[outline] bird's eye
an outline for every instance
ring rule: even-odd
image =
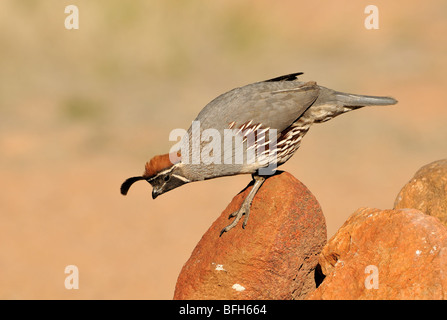
[[[170,175],[165,175],[167,176],[164,176],[163,180],[166,182],[170,180]]]

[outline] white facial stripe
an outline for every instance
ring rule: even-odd
[[[172,174],[172,176],[186,183],[186,182],[190,182],[191,181],[186,178],[175,174]]]
[[[161,175],[167,174],[172,171],[173,171],[174,168],[181,165],[181,163],[178,163],[176,164],[170,168],[167,169],[159,172],[158,174],[150,179],[149,179],[146,181],[150,182],[155,179]],[[172,174],[172,176],[186,183],[191,182],[190,180],[182,176],[176,174]],[[163,183],[166,184],[166,183],[167,182]]]
[[[147,180],[149,182],[155,179],[161,175],[166,174],[173,170],[174,168],[174,166],[170,168],[159,172],[158,174],[151,178]]]

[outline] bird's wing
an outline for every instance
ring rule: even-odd
[[[290,81],[285,77],[279,77],[277,81],[268,81],[260,82],[234,89],[218,97],[211,102],[201,111],[196,120],[200,121],[201,129],[213,128],[220,130],[230,128],[236,129],[248,123],[251,125],[261,125],[260,128],[269,128],[278,130],[280,132],[288,127],[305,112],[310,105],[317,99],[320,89],[318,85],[314,82],[310,82]]]
[[[208,149],[200,150],[196,138],[200,139],[200,144],[202,148],[214,147],[220,145],[221,149],[213,149],[212,156],[223,160],[219,163],[238,163],[236,152],[237,144],[237,151],[241,151],[239,144],[231,142],[232,138],[226,140],[226,129],[236,129],[236,135],[241,135],[250,139],[254,137],[249,132],[258,132],[255,130],[275,129],[278,135],[287,128],[305,112],[319,96],[320,88],[315,82],[302,82],[295,79],[297,75],[289,75],[265,81],[254,83],[246,86],[234,89],[216,98],[203,108],[195,120],[195,126],[191,126],[182,141],[186,142],[193,141],[190,143],[181,145],[189,151],[182,151],[182,155],[189,154],[188,159],[194,159],[194,155],[209,154]],[[208,142],[206,133],[199,138],[194,133],[193,127],[197,127],[198,124],[201,132],[210,129],[207,133],[212,134],[212,144]],[[253,159],[253,153],[248,158],[248,150],[253,144],[248,140],[243,144],[247,149],[246,163]],[[230,169],[222,165],[221,171],[209,169],[209,176],[213,176],[216,171],[222,174]],[[207,176],[205,168],[197,169],[203,177]],[[268,131],[268,136],[275,131]],[[261,140],[256,143],[264,145]],[[233,168],[230,172],[239,171]],[[241,165],[240,170],[246,168]],[[234,162],[233,161],[233,153],[235,153]],[[218,135],[214,135],[217,129]]]

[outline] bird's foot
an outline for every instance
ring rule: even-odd
[[[219,233],[221,237],[223,233],[227,232],[237,225],[237,224],[244,214],[245,218],[242,225],[242,229],[246,227],[248,219],[250,212],[250,208],[254,197],[265,180],[266,178],[262,176],[253,175],[254,184],[252,188],[239,209],[231,214],[230,214],[229,218],[234,217],[234,220]]]
[[[231,223],[221,230],[220,235],[221,237],[223,233],[227,232],[237,225],[242,216],[245,215],[245,218],[242,224],[242,228],[246,227],[250,211],[250,207],[251,203],[246,201],[244,201],[244,202],[239,209],[231,214],[230,214],[229,218],[235,217],[234,218],[234,219]]]

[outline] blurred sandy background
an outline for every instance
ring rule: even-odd
[[[365,109],[344,115],[310,130],[297,154],[283,167],[307,185],[320,202],[327,220],[330,237],[357,207],[391,208],[397,193],[419,167],[432,161],[447,157],[447,41],[447,1],[392,1],[255,1],[225,0],[203,1],[121,1],[1,0],[0,5],[0,180],[0,298],[49,299],[171,299],[178,274],[198,240],[231,200],[250,180],[249,176],[223,178],[185,186],[152,201],[150,186],[144,183],[135,185],[127,197],[120,196],[119,187],[124,178],[141,173],[145,162],[154,155],[167,152],[173,144],[167,137],[173,128],[187,128],[203,106],[216,96],[235,87],[293,72],[305,72],[303,78],[340,91],[376,95],[392,95],[400,101],[397,106]],[[80,12],[80,30],[65,30],[65,5],[76,4]],[[366,30],[364,8],[373,3],[380,9],[380,30]],[[71,264],[78,266],[80,274],[80,290],[66,290],[64,268]]]

